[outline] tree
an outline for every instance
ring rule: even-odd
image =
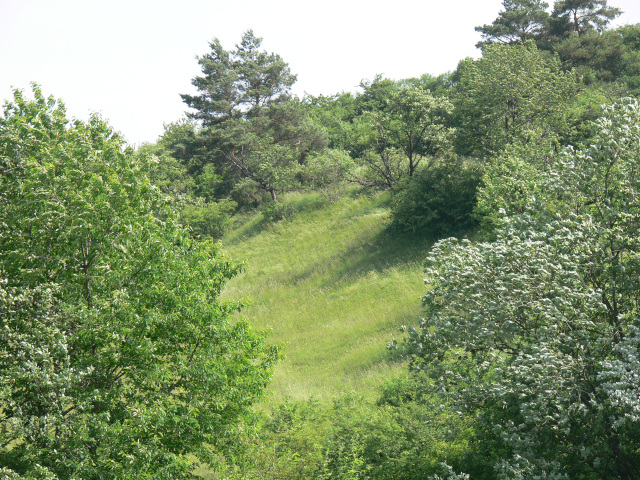
[[[278,193],[286,191],[295,185],[295,177],[301,167],[305,157],[310,151],[323,149],[326,141],[320,130],[311,122],[307,120],[304,108],[298,100],[292,100],[284,104],[271,106],[263,111],[261,115],[253,118],[229,121],[215,129],[210,129],[207,133],[225,162],[235,170],[240,178],[248,179],[270,194],[273,201],[277,200]]]
[[[587,84],[593,84],[610,89],[617,88],[621,95],[628,95],[636,92],[640,83],[638,79],[640,70],[640,55],[639,51],[640,43],[640,25],[626,25],[613,30],[606,30],[602,32],[592,30],[580,36],[571,36],[553,45],[554,51],[558,53],[565,70],[575,69]]]
[[[28,100],[17,90],[0,121],[0,456],[4,476],[33,478],[193,478],[194,462],[215,462],[217,451],[263,391],[278,352],[264,344],[264,337],[231,316],[239,308],[236,302],[222,303],[219,299],[221,288],[238,270],[212,242],[195,242],[176,221],[159,191],[150,185],[143,156],[134,157],[100,117],[92,116],[88,123],[67,120],[63,105],[34,87],[34,100]]]
[[[640,477],[640,386],[637,375],[640,370],[640,328],[638,282],[640,274],[640,211],[639,207],[640,105],[629,99],[608,109],[597,124],[593,144],[581,150],[568,149],[549,171],[535,180],[542,185],[527,201],[523,213],[504,217],[492,243],[446,240],[437,243],[428,257],[426,267],[428,290],[423,297],[425,316],[417,329],[411,329],[407,340],[413,352],[413,368],[426,371],[439,385],[439,391],[453,401],[461,411],[476,415],[476,443],[502,478],[607,478],[634,479]]]
[[[424,158],[433,158],[450,148],[454,130],[447,125],[454,105],[445,97],[433,96],[429,90],[413,84],[403,86],[378,78],[371,85],[364,85],[365,90],[359,103],[368,106],[356,121],[364,125],[360,130],[362,143],[368,146],[355,162],[365,167],[363,172],[347,171],[347,178],[364,186],[376,186],[393,187],[401,178],[414,176]]]
[[[454,130],[447,125],[449,116],[453,110],[453,104],[446,98],[433,96],[430,92],[414,86],[409,86],[400,89],[392,94],[389,104],[385,110],[371,113],[371,118],[375,131],[376,146],[379,153],[390,146],[398,148],[402,152],[408,163],[407,176],[413,176],[424,157],[433,157],[450,147]]]
[[[243,178],[249,179],[271,195],[272,200],[276,202],[278,193],[286,190],[294,184],[296,175],[299,169],[298,154],[293,146],[274,144],[270,139],[262,139],[253,133],[249,133],[244,136],[244,141],[237,150],[234,146],[228,156],[229,161],[237,168]]]
[[[613,7],[609,7],[606,0],[559,0],[555,2],[552,15],[555,25],[554,29],[567,35],[573,33],[574,35],[581,36],[590,31],[594,31],[602,32],[608,23],[622,13],[620,9]]]
[[[222,176],[217,174],[212,163],[200,164],[199,160],[211,156],[202,151],[202,146],[198,147],[196,139],[197,131],[191,121],[182,121],[165,126],[165,134],[154,144],[144,144],[135,152],[135,156],[142,157],[150,163],[149,178],[152,184],[160,189],[163,194],[167,195],[177,219],[180,223],[189,228],[192,234],[197,237],[221,238],[230,222],[230,217],[237,207],[236,203],[226,198],[218,198],[218,191],[222,183]],[[199,174],[190,173],[199,170]]]
[[[306,95],[303,100],[305,108],[309,118],[326,132],[328,148],[332,149],[350,151],[355,157],[361,153],[358,149],[358,141],[361,136],[358,124],[353,121],[359,115],[355,97],[350,93],[343,92],[332,96],[324,96],[314,97],[310,95]]]
[[[198,89],[199,95],[181,94],[183,101],[196,112],[189,114],[194,118],[202,121],[205,126],[215,125],[231,118],[249,118],[258,115],[262,108],[289,100],[289,90],[297,78],[291,73],[288,65],[279,55],[259,50],[263,39],[255,36],[252,30],[248,30],[243,36],[241,42],[234,51],[225,51],[217,37],[210,44],[211,52],[197,58],[204,75],[193,78],[192,83]]]
[[[626,84],[629,89],[630,93],[637,97],[640,93],[640,23],[633,25],[625,25],[615,30],[614,33],[618,34],[622,37],[625,47],[625,51],[622,56],[622,63],[623,65],[621,79]]]
[[[574,69],[582,78],[585,84],[600,84],[604,82],[611,83],[621,77],[623,66],[622,57],[626,50],[621,37],[611,31],[600,33],[594,31],[580,36],[572,36],[555,45],[554,49],[561,60],[565,69]]]
[[[247,179],[268,192],[275,202],[278,193],[290,187],[299,165],[310,150],[324,147],[324,138],[318,129],[306,119],[306,113],[302,104],[289,96],[289,90],[296,78],[290,71],[288,66],[278,55],[260,50],[262,39],[247,31],[234,51],[226,52],[216,38],[211,44],[212,52],[198,59],[204,75],[193,79],[193,83],[200,92],[198,96],[182,95],[184,102],[196,111],[188,115],[201,122],[203,128],[198,135],[203,148],[212,154],[216,172],[222,176],[222,183],[235,185],[242,179]]]
[[[495,43],[525,43],[529,40],[538,40],[546,34],[548,29],[549,15],[546,10],[549,5],[541,0],[503,0],[504,10],[500,12],[498,18],[491,24],[476,27],[475,30],[481,33],[483,40],[476,45],[479,47]]]
[[[534,142],[546,144],[553,143],[557,138],[570,133],[571,124],[565,117],[567,109],[579,89],[578,80],[572,72],[563,72],[557,58],[540,51],[531,41],[525,44],[505,45],[498,44],[485,46],[481,59],[462,61],[458,68],[460,79],[457,83],[454,100],[457,116],[457,151],[463,155],[492,156],[504,149],[506,145]]]

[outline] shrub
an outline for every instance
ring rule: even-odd
[[[271,196],[254,181],[250,179],[246,178],[237,182],[230,194],[230,197],[237,203],[240,208],[256,208],[271,201]]]
[[[434,163],[414,176],[409,178],[396,190],[392,203],[393,226],[399,230],[423,233],[436,237],[457,234],[475,225],[475,221],[472,215],[476,202],[476,193],[481,177],[481,168],[478,162],[457,158],[451,158]]]
[[[260,210],[266,223],[270,223],[279,221],[293,216],[298,212],[294,206],[287,203],[282,203],[274,201],[262,206]]]
[[[229,224],[231,217],[237,206],[236,202],[227,199],[223,199],[216,202],[206,202],[203,198],[199,198],[192,204],[186,205],[180,214],[180,218],[183,223],[190,228],[192,232],[195,236],[210,237],[214,239],[221,238]]]

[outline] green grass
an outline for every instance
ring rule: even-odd
[[[246,262],[246,270],[230,282],[223,293],[224,299],[244,299],[250,304],[241,315],[257,328],[271,330],[270,341],[282,346],[285,357],[276,368],[269,391],[272,402],[313,398],[328,399],[350,391],[375,395],[382,380],[406,369],[406,364],[398,358],[393,359],[385,348],[388,341],[401,335],[396,331],[399,325],[416,323],[421,311],[420,297],[424,290],[422,279],[422,262],[429,246],[428,241],[391,234],[387,230],[390,220],[388,195],[349,195],[331,204],[318,194],[290,194],[282,199],[298,211],[293,217],[271,224],[264,222],[259,211],[237,218],[236,226],[223,239],[223,245],[232,259]]]

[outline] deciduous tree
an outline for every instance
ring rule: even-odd
[[[382,79],[378,79],[365,88],[364,96],[368,99],[369,110],[364,111],[358,120],[369,128],[360,130],[369,146],[356,161],[364,167],[364,172],[348,171],[348,178],[365,186],[378,186],[393,187],[401,178],[413,176],[425,158],[434,158],[451,147],[454,129],[449,126],[449,117],[453,110],[453,105],[445,96],[433,96],[429,90],[416,85],[399,86]]]
[[[475,412],[478,446],[489,454],[497,475],[507,478],[604,478],[637,479],[640,475],[640,392],[638,383],[640,334],[638,279],[640,275],[640,210],[639,206],[640,108],[636,100],[628,100],[608,109],[595,128],[597,132],[592,145],[581,150],[568,149],[547,173],[535,179],[542,184],[525,202],[523,213],[505,216],[493,242],[472,244],[468,241],[443,240],[434,247],[427,260],[427,282],[430,288],[423,297],[425,316],[418,328],[410,330],[408,341],[414,352],[413,367],[427,372],[440,384],[439,391],[457,402],[460,411]]]
[[[491,156],[501,151],[506,145],[515,144],[525,145],[530,142],[549,142],[554,138],[567,134],[570,124],[565,117],[567,110],[579,88],[579,83],[573,72],[564,72],[558,59],[538,50],[533,41],[525,44],[506,45],[498,44],[485,46],[481,59],[462,61],[459,68],[460,79],[456,86],[455,98],[457,129],[457,150],[462,154],[478,156]]]
[[[193,478],[194,461],[215,462],[217,450],[261,395],[277,352],[263,343],[263,336],[231,316],[238,308],[237,302],[221,303],[218,298],[223,284],[239,270],[212,242],[196,242],[175,221],[162,196],[149,182],[143,156],[134,157],[103,120],[93,115],[88,123],[67,120],[63,104],[44,97],[36,86],[32,101],[16,90],[14,101],[6,104],[0,123],[0,384],[0,464],[4,466],[3,474],[28,478],[93,479],[138,478]]]

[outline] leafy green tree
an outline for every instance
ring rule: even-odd
[[[221,303],[218,298],[222,287],[238,270],[212,242],[196,242],[175,221],[163,196],[150,184],[144,159],[123,148],[123,141],[96,115],[87,123],[67,120],[63,105],[34,87],[33,101],[16,90],[13,102],[6,102],[0,124],[0,458],[8,478],[89,479],[144,478],[193,478],[194,462],[215,463],[220,448],[261,395],[278,352],[264,344],[264,337],[230,316],[239,308],[237,302]]]
[[[256,135],[249,133],[244,136],[243,142],[237,150],[233,147],[228,157],[230,163],[235,166],[242,176],[252,181],[261,188],[270,194],[273,201],[276,201],[279,192],[285,191],[294,185],[299,168],[298,155],[294,147],[276,144],[269,140],[261,139]]]
[[[549,4],[541,0],[503,0],[503,6],[504,10],[500,12],[498,18],[491,24],[476,27],[475,30],[481,33],[483,40],[476,45],[480,47],[495,43],[524,43],[528,40],[538,40],[547,34],[548,29],[549,15],[546,10]]]
[[[380,79],[366,89],[364,94],[370,97],[368,103],[372,109],[364,112],[359,118],[369,127],[361,131],[366,137],[365,142],[370,145],[355,162],[362,167],[362,171],[353,170],[347,171],[347,178],[364,186],[376,186],[393,187],[401,178],[414,176],[425,157],[431,159],[450,149],[454,131],[448,124],[453,105],[447,98],[434,96],[428,90],[416,85],[399,86]]]
[[[476,156],[493,156],[510,144],[549,143],[570,133],[571,123],[565,115],[579,89],[578,80],[572,72],[564,72],[558,59],[540,51],[531,41],[524,44],[504,45],[498,44],[485,46],[481,59],[462,61],[458,68],[460,78],[457,83],[454,100],[456,108],[457,134],[456,146],[459,153]]]
[[[277,200],[277,194],[295,187],[297,175],[306,156],[310,151],[323,149],[325,144],[324,137],[314,124],[307,120],[304,108],[296,99],[283,104],[265,109],[260,116],[244,120],[230,121],[207,133],[215,143],[218,152],[227,164],[232,167],[240,178],[248,179],[260,188],[269,193],[273,201]]]
[[[418,328],[409,330],[408,343],[414,352],[413,367],[427,372],[439,385],[439,391],[476,419],[476,443],[501,478],[603,478],[636,479],[640,474],[640,400],[638,383],[640,335],[638,280],[640,273],[639,209],[640,105],[629,99],[608,109],[597,124],[593,144],[580,150],[568,149],[546,174],[535,179],[542,186],[524,202],[523,213],[504,217],[492,243],[476,243],[449,239],[438,243],[428,257],[426,270],[429,289],[422,298],[426,313]]]
[[[392,95],[401,87],[400,83],[391,79],[385,78],[379,74],[371,81],[362,80],[359,86],[362,90],[355,100],[358,116],[368,112],[383,111],[388,107],[391,100]]]
[[[424,157],[433,157],[450,148],[454,130],[447,125],[449,116],[453,110],[453,104],[446,98],[433,96],[430,92],[414,86],[410,86],[400,89],[392,95],[387,109],[380,112],[372,112],[370,120],[375,130],[375,142],[379,153],[390,146],[398,148],[402,153],[408,162],[407,176],[413,176]]]
[[[309,118],[325,132],[327,139],[327,145],[329,149],[348,151],[354,156],[359,156],[362,152],[360,146],[361,131],[359,123],[354,121],[358,116],[359,107],[356,103],[356,97],[350,93],[343,93],[330,96],[322,96],[314,97],[307,94],[303,100]]]

